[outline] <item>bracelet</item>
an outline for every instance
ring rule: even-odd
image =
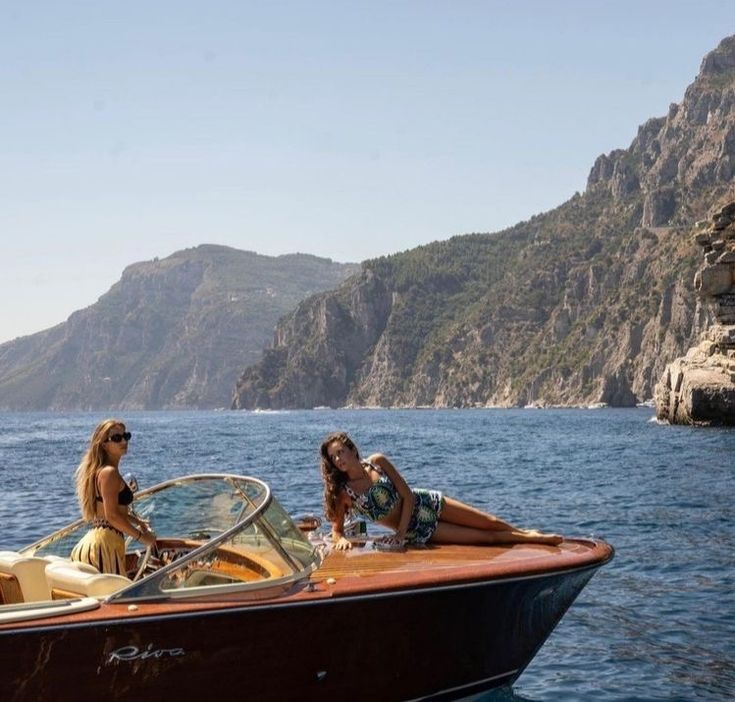
[[[137,531],[137,533],[136,540],[140,541],[143,534],[142,530],[138,527],[136,527]]]

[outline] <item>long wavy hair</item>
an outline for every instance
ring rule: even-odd
[[[91,437],[89,446],[82,458],[80,463],[75,473],[76,492],[83,518],[87,521],[92,521],[96,515],[96,478],[98,470],[107,464],[108,456],[104,446],[110,431],[113,427],[120,426],[125,432],[125,423],[117,419],[110,418],[102,421],[95,429]]]
[[[340,442],[349,449],[354,450],[359,461],[359,453],[357,447],[346,432],[335,432],[326,437],[320,446],[321,462],[321,473],[324,484],[324,509],[327,519],[332,520],[336,517],[337,497],[347,481],[347,476],[334,465],[328,454],[328,447],[334,442]]]

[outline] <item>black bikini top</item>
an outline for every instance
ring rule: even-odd
[[[123,487],[118,494],[118,504],[125,506],[129,505],[133,502],[134,496],[132,491],[126,482]],[[103,498],[98,494],[95,499],[99,502],[103,502]]]

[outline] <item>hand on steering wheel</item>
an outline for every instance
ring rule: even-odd
[[[158,550],[155,537],[152,531],[147,533],[152,535],[153,537],[152,541],[147,546],[145,551],[141,556],[139,553],[139,558],[137,566],[137,570],[132,580],[136,581],[145,576],[147,570],[153,571],[159,567],[161,563],[152,563],[153,560],[158,561]]]

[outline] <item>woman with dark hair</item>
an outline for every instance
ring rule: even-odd
[[[127,431],[124,423],[115,419],[108,419],[101,422],[93,432],[90,443],[75,473],[77,494],[83,518],[92,526],[72,550],[71,559],[93,565],[101,572],[126,575],[124,535],[129,535],[147,545],[155,545],[156,538],[145,522],[129,512],[129,506],[133,500],[133,492],[119,473],[119,462],[127,452],[131,434]]]
[[[399,549],[407,544],[446,543],[469,544],[494,544],[535,543],[555,545],[564,540],[559,535],[519,529],[492,515],[445,496],[438,490],[411,489],[391,462],[383,454],[373,454],[366,461],[360,459],[358,449],[347,433],[339,432],[327,437],[321,445],[321,470],[324,483],[324,503],[326,516],[332,523],[332,534],[335,547],[341,550],[351,548],[351,544],[344,534],[344,521],[349,509],[355,510],[370,519],[394,530],[396,535],[382,538],[382,544]]]

